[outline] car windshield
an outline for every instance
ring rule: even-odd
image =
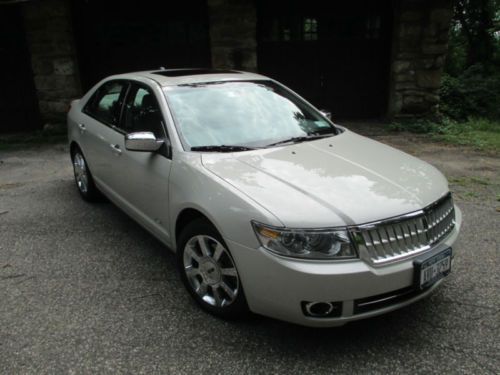
[[[240,152],[244,147],[253,148],[265,147],[300,139],[300,141],[317,139],[319,135],[330,135],[337,134],[336,128],[317,111],[295,95],[281,86],[271,81],[238,81],[222,82],[214,82],[166,87],[165,92],[177,126],[187,149],[219,146],[241,146]]]

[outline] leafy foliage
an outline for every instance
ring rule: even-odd
[[[500,28],[499,24],[500,16],[500,0],[454,0],[454,24],[451,29],[461,38],[461,42],[465,50],[465,66],[469,67],[479,63],[484,65],[490,64],[498,51],[498,37],[497,33]]]
[[[493,119],[500,119],[500,71],[485,68],[479,63],[468,68],[461,74],[455,77],[449,74],[444,74],[442,80],[442,85],[440,91],[441,102],[440,109],[442,114],[456,120],[464,120],[471,116],[488,118]]]
[[[494,121],[481,118],[473,118],[463,121],[456,121],[445,117],[439,122],[435,122],[427,120],[412,120],[391,124],[390,129],[394,131],[404,131],[423,134],[421,133],[429,134],[431,139],[457,145],[466,145],[478,150],[500,153],[500,121]]]
[[[500,0],[454,0],[454,16],[450,34],[449,50],[440,92],[441,101],[440,108],[442,114],[456,120],[463,121],[470,117],[482,117],[490,119],[500,119]]]
[[[454,144],[471,146],[476,149],[481,150],[487,150],[496,152],[500,152],[500,122],[483,119],[470,119],[464,122],[459,122],[448,120],[437,126],[437,131],[434,135],[434,139]]]

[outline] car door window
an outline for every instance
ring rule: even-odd
[[[129,133],[147,131],[152,132],[158,139],[165,138],[165,134],[162,119],[162,115],[156,98],[152,91],[144,87],[138,86],[132,86],[126,101],[122,126],[123,130]]]
[[[121,81],[114,81],[106,83],[98,89],[94,95],[89,101],[85,107],[84,112],[101,122],[106,124],[115,126],[119,124],[121,110],[123,101],[128,83]]]

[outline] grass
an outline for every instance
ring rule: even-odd
[[[24,133],[6,134],[0,135],[0,151],[14,150],[21,149],[38,147],[44,145],[66,142],[67,138],[66,134],[59,131],[47,131],[39,130],[41,131],[36,131]]]
[[[474,192],[468,191],[470,192],[465,192],[464,195],[466,198],[478,198],[479,196],[480,195],[476,192]]]
[[[482,198],[493,195],[495,201],[500,203],[500,196],[499,189],[500,185],[495,181],[488,178],[482,178],[474,176],[463,176],[459,177],[449,177],[448,179],[451,189],[458,195],[465,199],[473,199]]]
[[[452,177],[448,179],[450,184],[452,184],[460,186],[465,186],[474,185],[472,184],[487,186],[492,184],[488,179],[484,179],[482,178],[471,176],[473,177]]]
[[[433,140],[439,141],[451,144],[469,146],[475,149],[483,151],[490,151],[496,153],[500,153],[500,121],[494,121],[483,119],[472,118],[463,122],[457,122],[452,120],[446,119],[440,123],[423,120],[408,121],[401,123],[391,124],[390,129],[394,131],[408,131],[414,133],[425,134],[429,134]]]
[[[481,185],[487,186],[491,184],[489,180],[477,177],[470,177],[470,180],[474,183]]]

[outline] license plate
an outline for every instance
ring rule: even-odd
[[[415,273],[415,280],[416,284],[420,289],[424,289],[432,285],[442,278],[448,275],[451,270],[452,248],[450,247],[435,253],[427,254],[424,257],[418,258],[414,261]]]

